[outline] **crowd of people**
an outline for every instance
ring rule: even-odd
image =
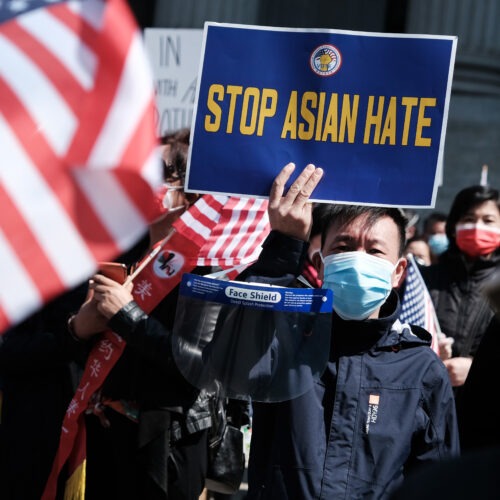
[[[257,261],[238,275],[237,280],[286,287],[324,288],[334,292],[328,358],[323,374],[304,393],[283,401],[263,402],[227,399],[214,384],[213,390],[196,388],[184,378],[171,352],[179,286],[165,291],[150,311],[138,304],[133,282],[120,283],[99,273],[0,336],[0,381],[3,397],[0,426],[0,498],[8,500],[37,500],[42,498],[58,449],[64,416],[85,372],[87,359],[104,332],[111,331],[126,346],[89,402],[80,424],[85,430],[86,470],[82,480],[86,499],[197,499],[203,493],[212,455],[210,449],[220,413],[237,428],[252,424],[247,499],[293,499],[340,498],[387,499],[412,498],[421,491],[431,496],[433,480],[431,463],[458,474],[469,454],[487,452],[496,458],[500,435],[490,406],[496,380],[500,300],[495,279],[500,265],[500,201],[498,191],[488,186],[470,186],[457,193],[448,214],[433,212],[421,222],[415,212],[398,208],[310,203],[311,198],[324,170],[308,164],[287,188],[296,166],[288,163],[276,177],[269,194],[268,212],[271,229]],[[165,185],[160,198],[161,212],[137,246],[118,258],[131,274],[153,246],[168,235],[174,222],[199,199],[183,190],[190,130],[182,130],[162,138]],[[430,294],[441,330],[439,356],[431,348],[431,334],[423,328],[399,321],[401,304],[397,291],[405,277],[408,253],[413,255]],[[57,499],[68,498],[67,483],[72,470],[66,463],[57,479]],[[191,273],[207,275],[216,269],[194,266]],[[235,335],[244,315],[229,318]]]

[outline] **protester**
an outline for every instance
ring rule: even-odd
[[[91,341],[107,326],[127,342],[124,352],[106,379],[97,399],[93,403],[94,413],[87,414],[87,469],[86,498],[157,499],[196,499],[202,493],[207,472],[209,430],[212,425],[213,406],[216,402],[216,394],[197,389],[188,383],[180,373],[172,358],[171,335],[175,316],[178,286],[163,298],[150,314],[142,310],[134,300],[131,286],[124,286],[98,273],[92,278],[93,303],[97,310],[92,312],[82,307],[71,323],[73,333],[84,341]],[[166,212],[149,227],[149,250],[168,234],[174,221],[197,199],[196,195],[184,193],[183,188],[190,131],[186,129],[164,139],[165,147],[164,152],[166,188],[161,201]],[[213,269],[196,267],[190,272],[204,274]]]
[[[446,223],[446,234],[449,241],[449,249],[441,255],[437,264],[421,269],[422,275],[430,292],[442,331],[446,336],[454,338],[450,358],[444,361],[448,371],[452,385],[456,388],[463,385],[482,337],[494,314],[487,300],[482,293],[482,288],[500,267],[500,225],[499,192],[491,187],[478,185],[465,188],[455,196]]]
[[[424,220],[423,225],[423,235],[430,247],[432,259],[432,263],[436,263],[440,255],[445,251],[446,251],[449,245],[449,241],[445,229],[447,217],[445,213],[436,211],[427,216]]]
[[[456,500],[467,500],[474,498],[492,500],[500,498],[500,477],[498,473],[500,465],[500,429],[494,416],[493,399],[498,389],[498,368],[500,361],[500,320],[496,314],[485,332],[471,364],[470,371],[460,391],[456,402],[462,456],[418,469],[407,477],[402,485],[390,500],[415,500],[423,498],[427,500],[440,500],[444,498],[452,498]],[[498,315],[498,295],[495,310]],[[498,283],[495,287],[498,294]]]
[[[249,467],[249,484],[248,499],[321,498],[387,498],[414,465],[459,454],[458,434],[452,389],[445,368],[435,353],[430,348],[431,335],[423,329],[403,327],[398,321],[399,303],[397,295],[393,290],[405,269],[406,261],[402,254],[405,241],[405,220],[400,211],[392,208],[333,205],[325,216],[322,240],[322,286],[333,290],[333,321],[329,362],[323,375],[308,392],[291,400],[275,403],[253,403],[253,423]],[[242,274],[241,279],[280,285],[294,284],[306,257],[312,216],[309,198],[322,176],[323,170],[308,164],[285,194],[284,187],[295,167],[289,163],[275,179],[270,193],[269,214],[272,230],[256,263]]]
[[[432,262],[431,255],[431,251],[426,239],[422,236],[417,235],[409,239],[406,244],[404,252],[406,254],[411,253],[414,257],[416,262],[421,266],[429,266]]]
[[[3,393],[0,410],[0,498],[7,500],[40,500],[57,449],[63,416],[77,386],[87,351],[78,341],[67,334],[66,323],[69,316],[83,300],[87,291],[87,282],[47,303],[44,307],[0,336],[0,377]]]

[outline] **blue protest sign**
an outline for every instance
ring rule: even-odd
[[[267,197],[274,177],[288,161],[297,164],[296,175],[309,163],[322,167],[326,174],[313,194],[315,201],[419,207],[433,207],[437,190],[436,173],[442,161],[445,134],[457,38],[451,36],[403,35],[329,30],[273,28],[258,26],[206,23],[200,67],[186,183],[187,190],[193,192]]]

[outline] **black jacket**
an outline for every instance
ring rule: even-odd
[[[457,412],[461,444],[463,451],[469,451],[492,446],[500,447],[500,428],[496,417],[495,400],[500,378],[498,370],[500,363],[500,321],[497,316],[494,316],[482,339],[471,365],[468,376],[457,397]]]
[[[471,263],[466,262],[462,254],[448,251],[442,255],[438,263],[428,267],[421,267],[422,275],[430,292],[434,304],[441,329],[445,334],[455,339],[452,348],[452,356],[474,356],[484,333],[492,318],[493,312],[487,300],[482,294],[482,288],[500,268],[500,251],[493,255],[491,259],[478,258]]]
[[[249,467],[249,499],[319,499],[355,498],[376,499],[387,498],[411,468],[419,464],[440,460],[459,454],[458,434],[452,389],[444,366],[430,347],[431,334],[422,329],[401,324],[397,319],[399,315],[399,301],[396,293],[392,292],[383,306],[380,318],[361,321],[344,321],[334,311],[331,332],[331,345],[327,367],[320,380],[316,381],[313,388],[296,398],[277,403],[254,403],[252,438]],[[300,272],[307,244],[273,232],[266,241],[258,262],[246,272],[248,281],[264,281],[278,283],[280,273],[284,284]]]

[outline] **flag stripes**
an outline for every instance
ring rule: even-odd
[[[66,151],[78,124],[76,115],[73,111],[73,105],[62,99],[57,87],[44,71],[41,71],[38,65],[44,61],[34,62],[27,53],[20,50],[20,46],[0,35],[0,54],[2,54],[2,64],[0,68],[0,75],[10,88],[3,91],[11,90],[12,94],[8,96],[14,100],[2,98],[2,111],[12,116],[22,112],[26,120],[31,120],[35,126],[42,126],[43,136],[56,155],[63,155]],[[31,47],[27,44],[26,50],[40,50],[40,47]],[[21,128],[22,134],[31,129]],[[26,126],[21,121],[21,127]],[[19,36],[25,35],[20,31]],[[17,71],[11,69],[16,67]]]
[[[157,144],[154,122],[154,95],[153,80],[138,28],[125,0],[45,3],[45,5],[13,17],[0,3],[0,19],[10,18],[0,25],[0,147],[3,157],[0,172],[0,261],[2,265],[2,279],[0,283],[0,333],[58,294],[88,278],[95,270],[99,261],[111,260],[138,240],[155,213],[153,190],[162,183],[160,162],[155,151]]]
[[[202,248],[198,260],[198,266],[219,266],[223,268],[248,264],[256,260],[261,250],[260,246],[270,230],[267,212],[268,201],[261,199],[231,197],[223,208],[219,224],[214,229],[210,237]]]
[[[403,323],[413,324],[421,327],[427,330],[432,336],[432,340],[431,347],[435,352],[439,353],[438,340],[438,335],[440,328],[431,298],[413,255],[409,254],[407,257],[408,264],[403,297],[401,303],[400,321]]]
[[[75,261],[84,266],[87,271],[92,269],[92,259],[86,247],[83,243],[74,221],[69,216],[70,212],[69,198],[64,206],[64,198],[54,196],[54,189],[58,188],[61,194],[65,194],[67,187],[63,185],[69,183],[69,174],[62,170],[58,176],[43,173],[26,153],[27,151],[12,133],[12,129],[0,118],[0,137],[9,142],[9,150],[4,151],[8,164],[0,171],[1,185],[6,190],[2,206],[4,210],[9,208],[9,216],[2,220],[2,228],[7,238],[13,245],[30,274],[35,274],[44,269],[43,279],[53,280],[52,273],[59,275],[61,283],[73,283],[81,271],[74,265]],[[58,160],[53,156],[54,162]]]
[[[4,288],[0,286],[0,325],[8,326],[11,323],[15,323],[19,322],[24,318],[25,310],[18,305],[28,304],[33,308],[38,308],[42,306],[43,302],[41,294],[41,289],[35,285],[31,276],[26,272],[26,268],[19,259],[15,251],[5,238],[2,231],[0,229],[0,254],[2,257],[2,269],[8,270],[9,274],[9,280],[17,286],[8,289],[6,294]]]
[[[220,196],[204,195],[187,211],[173,224],[174,229],[192,241],[201,248],[210,235],[215,225],[219,222],[223,208],[229,198],[226,196]]]
[[[80,26],[69,28],[70,22],[66,17],[66,24],[64,19],[59,20],[56,11],[51,16],[44,10],[40,9],[27,16],[21,17],[17,25],[13,23],[8,26],[11,40],[16,40],[18,44],[24,51],[31,50],[37,50],[37,64],[43,68],[45,72],[61,94],[68,93],[68,89],[62,86],[61,81],[75,86],[70,92],[91,90],[97,69],[98,59],[94,53],[87,45],[91,46],[93,38],[97,35],[96,31],[85,27],[83,32],[75,32]],[[73,56],[78,50],[79,56],[87,62],[84,66],[80,64],[78,59]],[[45,34],[48,29],[52,36],[48,39]],[[22,34],[13,30],[25,29]],[[69,101],[69,105],[78,105]],[[84,40],[86,45],[82,45],[81,40]],[[78,20],[75,15],[71,18]]]

